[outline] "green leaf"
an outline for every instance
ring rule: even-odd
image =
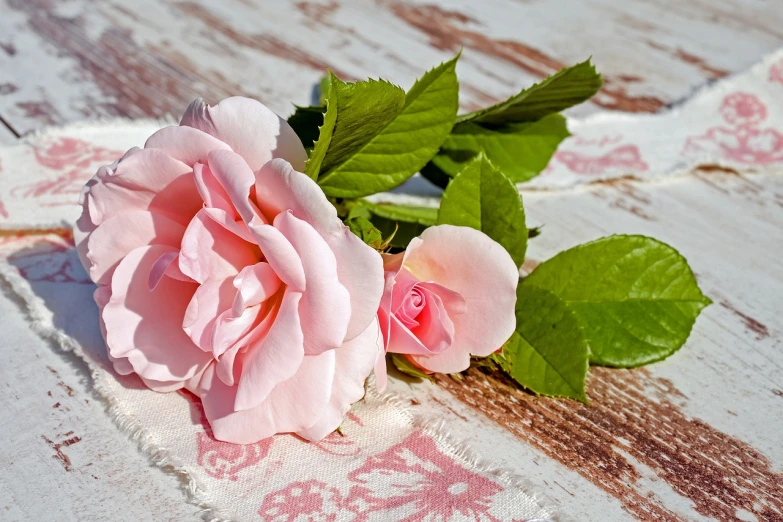
[[[331,81],[330,75],[326,75],[321,78],[318,88],[319,96],[319,105],[324,106],[326,105],[326,101],[330,89]]]
[[[504,345],[503,358],[496,359],[503,370],[523,386],[538,394],[571,398],[587,403],[584,387],[584,383],[588,368],[589,353],[587,344],[579,322],[575,315],[562,300],[547,290],[521,282],[517,290],[516,318],[517,322],[516,330],[509,341]]]
[[[380,249],[383,243],[383,237],[381,232],[367,219],[361,216],[356,216],[349,219],[345,222],[349,229],[365,243],[375,249]]]
[[[415,223],[426,226],[431,226],[436,223],[438,214],[438,208],[402,205],[387,203],[377,203],[363,202],[362,204],[366,205],[374,215],[395,221],[399,221],[411,223]]]
[[[365,148],[372,139],[392,122],[404,104],[404,90],[386,81],[371,79],[365,82],[349,83],[342,82],[330,71],[330,80],[331,84],[326,101],[327,108],[319,135],[311,156],[306,165],[305,173],[316,179],[325,178],[337,167]]]
[[[453,177],[468,163],[482,152],[508,177],[515,183],[527,181],[543,171],[562,140],[570,135],[567,129],[565,118],[558,114],[552,114],[534,122],[516,123],[495,127],[489,127],[473,122],[456,125],[431,163],[448,176]]]
[[[453,126],[458,105],[458,86],[455,69],[458,56],[426,73],[406,94],[398,87],[384,81],[344,83],[331,74],[331,85],[327,99],[327,110],[318,140],[306,168],[306,173],[316,177],[327,196],[345,198],[358,197],[388,190],[402,183],[422,168],[435,154]]]
[[[603,83],[603,79],[588,59],[587,61],[566,68],[504,101],[485,109],[459,116],[456,123],[459,125],[466,122],[500,125],[512,122],[524,122],[535,121],[548,115],[562,111],[587,100],[599,91]]]
[[[591,350],[591,363],[619,367],[634,367],[663,359],[676,351],[685,343],[700,311],[711,302],[701,291],[687,262],[675,249],[657,240],[642,236],[618,235],[604,238],[566,250],[540,265],[525,281],[525,285],[534,285],[548,290],[559,296],[580,319]]]
[[[290,125],[308,151],[312,149],[315,141],[319,138],[319,127],[323,124],[325,107],[310,106],[306,107],[296,106],[295,112],[287,120]]]
[[[437,216],[437,208],[417,207],[389,204],[376,204],[363,200],[351,202],[348,219],[359,216],[363,217],[373,223],[385,237],[392,236],[389,245],[395,248],[406,248],[412,238],[419,236],[427,227],[435,224]]]
[[[525,222],[525,214],[521,198],[514,184],[491,164],[484,156],[480,155],[466,166],[447,187],[443,195],[438,215],[438,224],[448,224],[471,227],[482,231],[505,248],[519,267],[523,263],[527,246],[528,232]]]
[[[560,142],[569,135],[564,118],[556,113],[587,100],[599,90],[603,81],[591,62],[587,61],[564,69],[541,82],[494,106],[457,117],[455,125],[438,154],[422,171],[422,175],[438,186],[445,187],[448,182],[447,176],[452,178],[469,161],[482,151],[507,176],[516,183],[527,181],[540,173],[547,165]]]
[[[409,361],[404,355],[396,354],[391,354],[392,361],[397,370],[407,375],[418,378],[432,380],[432,376],[421,370]]]

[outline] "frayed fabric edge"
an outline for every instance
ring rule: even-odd
[[[136,444],[141,452],[148,457],[150,463],[167,473],[175,475],[180,481],[180,487],[185,492],[187,501],[200,509],[197,513],[205,522],[230,522],[230,518],[225,518],[196,480],[167,449],[152,442],[152,438],[145,428],[134,418],[123,413],[104,385],[104,380],[111,377],[103,374],[103,370],[97,368],[75,340],[58,329],[53,323],[39,297],[33,293],[28,283],[12,266],[5,262],[0,262],[0,279],[11,292],[18,297],[23,311],[28,318],[30,328],[42,339],[54,345],[60,350],[73,353],[85,362],[90,371],[90,375],[96,395],[105,405],[107,414],[116,426]]]
[[[389,393],[379,393],[376,388],[374,375],[371,375],[366,384],[365,400],[375,401],[392,406],[395,412],[401,416],[406,424],[423,432],[432,438],[440,450],[452,457],[470,470],[485,474],[490,476],[505,486],[515,488],[528,498],[531,508],[537,510],[533,518],[527,518],[524,522],[556,522],[558,519],[553,509],[545,505],[542,500],[545,496],[542,490],[529,480],[511,470],[496,465],[488,459],[481,456],[467,443],[456,439],[451,433],[445,421],[427,416],[412,413],[405,400],[397,394]]]

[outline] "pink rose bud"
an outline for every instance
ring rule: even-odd
[[[483,233],[472,228],[442,225],[428,228],[419,237],[412,240],[405,252],[392,255],[384,255],[385,289],[378,314],[387,351],[406,355],[412,363],[428,372],[455,373],[468,369],[471,356],[487,356],[496,351],[511,335],[515,328],[516,289],[519,277],[518,269],[510,256],[502,246]],[[377,385],[382,389],[385,383],[384,367],[376,364]]]
[[[179,126],[167,127],[150,136],[143,149],[131,149],[119,163],[100,169],[82,192],[83,213],[73,230],[80,258],[98,287],[95,293],[109,355],[119,374],[137,373],[149,387],[164,392],[185,387],[200,397],[216,439],[237,443],[252,443],[277,433],[292,432],[311,440],[321,439],[337,428],[351,404],[364,396],[364,384],[382,347],[376,312],[383,289],[382,262],[379,255],[346,228],[318,185],[301,171],[308,155],[288,123],[255,100],[231,97],[210,108],[199,100],[188,108]]]

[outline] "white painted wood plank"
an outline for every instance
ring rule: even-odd
[[[0,315],[3,319],[3,340],[0,345],[3,361],[14,363],[0,365],[0,441],[0,514],[0,519],[10,521],[34,520],[87,521],[191,520],[196,519],[197,507],[185,503],[178,479],[149,464],[126,434],[120,432],[106,414],[104,404],[92,393],[90,377],[84,363],[76,357],[58,352],[27,328],[18,327],[26,324],[18,305],[8,295],[0,295]]]
[[[129,4],[117,0],[95,3],[78,0],[54,4],[40,0],[1,0],[0,59],[0,114],[22,132],[44,125],[107,115],[158,116],[169,112],[178,113],[193,98],[200,95],[212,101],[237,93],[259,98],[284,116],[291,111],[291,103],[308,103],[312,89],[328,65],[345,78],[385,77],[408,87],[421,72],[465,47],[459,70],[464,110],[493,102],[563,66],[593,56],[608,83],[596,102],[612,109],[652,111],[686,95],[703,82],[745,68],[783,43],[783,15],[775,0],[760,1],[738,0],[681,4],[676,0],[641,1],[488,0],[479,4],[465,0],[442,1],[306,2],[187,1],[166,3],[144,0]],[[594,105],[575,110],[581,114],[595,109]]]
[[[7,127],[0,122],[0,144],[4,144],[9,143],[16,139],[16,135]]]

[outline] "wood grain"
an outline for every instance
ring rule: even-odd
[[[28,520],[54,520],[63,521],[112,520],[133,522],[141,520],[192,520],[198,508],[184,503],[177,478],[151,466],[124,433],[120,432],[106,414],[104,405],[92,392],[89,374],[83,361],[75,356],[57,351],[27,328],[15,298],[2,292],[0,296],[0,313],[3,318],[3,341],[0,345],[0,353],[5,361],[14,361],[0,367],[0,401],[2,405],[0,428],[0,466],[3,471],[0,481],[0,519],[5,521]]]
[[[189,101],[200,95],[213,102],[235,93],[259,98],[283,115],[291,112],[291,103],[309,103],[313,87],[328,66],[345,79],[381,76],[407,86],[426,69],[465,48],[459,68],[462,107],[466,110],[490,104],[564,66],[593,56],[607,83],[593,103],[574,111],[582,114],[600,107],[631,111],[653,111],[681,98],[706,81],[743,69],[783,43],[783,13],[775,0],[729,0],[683,3],[676,0],[609,2],[598,0],[487,0],[479,4],[468,1],[353,0],[284,2],[184,0],[163,2],[144,0],[134,2],[75,0],[63,3],[46,0],[0,0],[0,115],[19,133],[48,124],[105,116],[160,116],[168,113],[179,114]]]

